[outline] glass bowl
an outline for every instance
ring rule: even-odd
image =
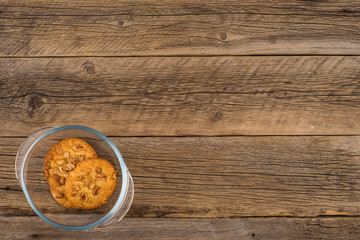
[[[111,225],[121,220],[130,208],[133,199],[134,191],[134,186],[132,178],[118,149],[105,135],[93,129],[83,126],[65,126],[63,127],[52,127],[40,129],[32,134],[21,144],[16,157],[15,166],[16,176],[29,204],[36,214],[46,222],[58,228],[69,230],[85,230],[95,228],[103,228]],[[117,169],[119,173],[116,188],[105,206],[89,210],[82,210],[66,208],[57,203],[52,196],[46,179],[43,174],[43,163],[46,153],[52,145],[63,139],[75,137],[81,138],[90,144],[95,150],[98,156],[107,160]]]

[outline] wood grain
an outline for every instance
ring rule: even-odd
[[[0,217],[0,232],[3,240],[24,239],[76,239],[80,240],[95,239],[145,239],[150,240],[154,239],[158,240],[169,239],[187,239],[206,240],[210,239],[249,240],[258,240],[262,239],[271,240],[276,240],[280,239],[285,240],[302,239],[307,240],[318,239],[339,240],[337,239],[357,240],[360,233],[359,229],[360,225],[360,218],[350,218],[346,217],[342,218],[256,218],[234,219],[160,219],[156,218],[140,219],[125,218],[119,223],[109,228],[102,230],[96,230],[77,232],[66,231],[53,228],[46,224],[38,217]]]
[[[195,218],[272,216],[313,217],[325,215],[330,216],[360,216],[358,204],[360,197],[359,177],[360,171],[360,137],[284,137],[279,137],[160,137],[124,137],[112,139],[119,148],[134,179],[135,187],[135,195],[133,204],[127,216],[138,217]],[[0,215],[5,216],[16,215],[21,216],[34,215],[17,183],[14,172],[14,155],[23,138],[3,138],[0,145],[1,159],[0,170],[2,174],[0,178]],[[42,211],[50,213],[59,213],[44,199]]]
[[[359,57],[309,56],[280,56],[276,57],[156,57],[92,58],[0,58],[0,110],[1,136],[25,136],[42,127],[78,124],[93,127],[109,136],[155,136],[222,135],[339,135],[360,134],[359,112],[360,90]]]
[[[133,56],[156,55],[240,55],[319,54],[356,55],[360,54],[360,27],[358,19],[360,10],[358,2],[354,0],[342,1],[277,1],[217,1],[213,0],[201,1],[191,1],[187,0],[162,2],[151,0],[145,1],[102,1],[97,3],[93,1],[77,1],[76,4],[69,0],[53,1],[10,1],[2,0],[0,4],[0,56]]]
[[[168,0],[164,1],[146,0],[117,0],[119,1],[109,0],[96,1],[88,0],[80,0],[75,3],[70,0],[55,0],[51,1],[41,0],[20,0],[15,2],[10,0],[2,0],[0,5],[4,8],[2,14],[6,15],[10,14],[19,16],[20,13],[35,17],[45,15],[55,16],[70,15],[79,15],[83,16],[96,15],[138,15],[142,16],[165,15],[193,15],[226,14],[242,14],[246,13],[255,14],[282,14],[315,15],[317,14],[337,16],[346,16],[347,13],[350,16],[357,16],[360,7],[356,0],[344,0],[338,1],[334,0],[320,1],[313,0],[307,1],[300,0],[282,1],[268,1],[244,0],[240,2],[235,0]]]
[[[360,142],[359,106],[360,94],[360,57],[360,6],[357,0],[294,0],[290,1],[226,0],[116,0],[68,0],[0,0],[0,239],[192,239],[359,239],[360,211],[359,204]],[[62,231],[45,224],[30,208],[17,182],[14,171],[15,154],[24,137],[41,127],[77,124],[93,127],[111,137],[122,153],[135,181],[135,197],[131,210],[121,223],[104,230],[80,232]],[[50,194],[45,190],[39,194],[40,211],[57,215],[64,213],[45,199]],[[40,186],[36,179],[28,179],[36,187]]]

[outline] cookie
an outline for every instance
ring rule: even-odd
[[[77,138],[68,138],[60,141],[52,146],[48,151],[45,158],[43,166],[44,174],[49,184],[51,193],[55,200],[60,204],[65,207],[70,207],[71,205],[65,195],[65,183],[69,173],[75,168],[77,164],[85,159],[97,157],[95,150],[86,142],[81,139]]]
[[[69,175],[65,184],[65,196],[71,204],[70,208],[83,209],[93,209],[105,205],[115,189],[117,182],[117,172],[110,162],[104,159],[98,158],[91,159],[87,159],[79,163],[73,171]]]

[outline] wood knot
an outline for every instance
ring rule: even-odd
[[[45,103],[41,96],[38,94],[30,94],[28,100],[28,109],[31,116],[36,110],[37,110],[41,108]]]
[[[227,34],[225,33],[221,33],[220,35],[220,39],[223,40],[223,41],[227,39]]]
[[[218,112],[216,112],[214,117],[214,121],[217,121],[222,119],[222,114],[219,110]]]
[[[82,64],[82,65],[84,73],[89,74],[87,75],[92,75],[96,73],[95,66],[91,61],[87,61]]]
[[[87,67],[87,72],[90,76],[91,75],[95,73],[95,67],[94,66],[91,66]]]
[[[85,65],[84,65],[83,69],[86,74],[91,75],[95,74],[96,73],[95,66],[92,64],[87,64]]]
[[[124,22],[120,20],[118,22],[118,26],[121,27],[124,25]]]

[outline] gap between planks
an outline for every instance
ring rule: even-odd
[[[142,55],[137,55],[71,55],[67,56],[61,55],[48,55],[44,56],[28,55],[18,55],[14,56],[10,55],[9,56],[5,55],[0,55],[0,59],[13,58],[162,58],[160,57],[169,58],[194,57],[194,58],[199,57],[210,57],[208,58],[215,57],[293,57],[315,57],[319,56],[319,57],[323,56],[346,57],[356,57],[360,56],[360,54],[250,54],[246,55],[236,54],[232,55],[228,54],[223,54],[215,55],[217,54],[205,55],[201,54],[189,55],[180,55],[176,54],[168,55]]]
[[[192,137],[201,138],[220,138],[235,137],[252,138],[277,137],[359,137],[360,135],[360,134],[338,134],[328,135],[324,134],[320,135],[319,134],[315,135],[304,134],[304,135],[299,134],[297,135],[288,135],[284,134],[286,135],[177,135],[179,136],[173,135],[120,135],[106,135],[107,137],[112,138],[194,138]],[[24,140],[29,136],[0,136],[0,139],[4,138],[16,138],[20,139],[23,138]]]

